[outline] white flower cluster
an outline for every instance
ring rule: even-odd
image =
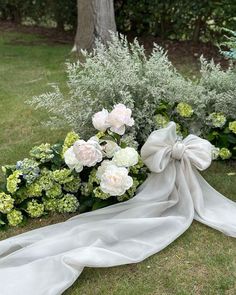
[[[94,127],[98,130],[103,132],[110,128],[111,131],[120,135],[123,135],[125,132],[125,126],[133,126],[134,124],[134,120],[135,119],[131,118],[132,111],[123,104],[119,104],[115,105],[114,109],[109,113],[105,108],[101,111],[96,113],[92,118],[92,122]]]
[[[140,159],[138,153],[134,148],[130,147],[121,148],[114,140],[108,140],[94,136],[87,141],[81,140],[77,140],[64,154],[65,163],[67,164],[70,169],[75,169],[77,173],[82,171],[84,167],[93,167],[102,162],[100,166],[97,167],[96,177],[100,182],[100,187],[103,192],[112,196],[122,196],[127,190],[131,188],[133,184],[133,180],[131,176],[129,176],[129,168],[136,165]],[[126,126],[131,126],[135,123],[132,117],[132,111],[123,104],[117,104],[109,114],[104,108],[102,111],[95,114],[92,119],[94,127],[100,131],[104,132],[109,128],[113,132],[123,136]]]

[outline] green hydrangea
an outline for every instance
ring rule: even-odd
[[[24,160],[20,161],[18,161],[16,165],[16,169],[21,171],[24,180],[25,179],[28,185],[32,183],[39,177],[40,171],[40,170],[36,161],[31,159],[25,158]]]
[[[78,177],[76,178],[75,178],[70,182],[64,184],[63,188],[66,192],[75,193],[78,191],[81,185],[81,181],[79,177]]]
[[[95,184],[99,184],[100,182],[100,181],[97,177],[96,175],[97,171],[97,169],[93,169],[90,173],[89,178],[88,180],[89,184],[93,185],[95,182]]]
[[[4,214],[8,213],[13,209],[14,205],[14,199],[11,197],[12,196],[3,192],[1,192],[0,195],[0,212]]]
[[[1,167],[3,174],[6,175],[8,171],[11,171],[12,172],[16,170],[16,166],[14,165],[5,165]]]
[[[37,160],[38,161],[42,163],[45,163],[50,161],[54,156],[53,151],[50,144],[46,143],[47,144],[42,144],[38,146],[33,147],[31,151],[30,152],[30,156]]]
[[[128,193],[126,193],[120,196],[117,196],[117,200],[120,202],[122,202],[130,199],[130,197]]]
[[[58,207],[57,209],[59,213],[71,213],[76,212],[79,206],[79,202],[77,198],[74,195],[70,194],[66,194],[64,197],[59,200],[58,201]]]
[[[107,199],[111,197],[111,195],[103,192],[100,187],[96,187],[93,191],[95,197],[103,200]]]
[[[50,189],[54,186],[54,181],[52,172],[46,169],[43,169],[41,172],[41,176],[38,182],[40,185],[42,189],[42,190],[46,191]]]
[[[18,190],[19,186],[18,186],[21,182],[21,181],[20,177],[22,176],[22,172],[17,170],[13,172],[7,179],[7,188],[8,192],[12,193],[12,194],[16,192]]]
[[[229,149],[225,148],[221,148],[219,152],[219,155],[222,160],[225,160],[230,158],[232,154],[231,153]]]
[[[29,197],[40,197],[42,194],[42,187],[40,183],[41,182],[35,182],[33,183],[27,187],[27,193]]]
[[[67,150],[68,149],[78,140],[80,139],[79,135],[73,131],[71,132],[69,132],[66,137],[64,141],[62,152],[63,156],[64,154]]]
[[[58,198],[62,196],[62,188],[60,184],[56,183],[54,183],[53,187],[52,187],[48,190],[46,190],[46,196],[49,198]]]
[[[23,219],[23,215],[21,211],[19,210],[13,209],[12,211],[7,214],[7,218],[9,225],[14,227],[17,226],[22,223]]]
[[[133,184],[131,188],[130,189],[129,188],[127,192],[131,198],[132,197],[135,195],[135,194],[137,190],[137,188],[139,185],[140,184],[137,178],[133,178]]]
[[[160,114],[157,114],[155,117],[155,121],[158,129],[159,128],[164,128],[168,125],[169,121],[169,119],[164,116]]]
[[[191,117],[193,113],[193,109],[192,108],[189,104],[182,102],[178,104],[176,109],[178,114],[182,117],[187,118]]]
[[[214,112],[215,113],[211,113],[208,118],[209,121],[210,119],[211,124],[215,127],[220,128],[224,126],[226,122],[226,118],[223,114]]]
[[[81,184],[80,191],[83,196],[90,196],[92,193],[94,188],[92,183],[86,182],[84,182]]]
[[[66,169],[57,170],[53,171],[53,179],[57,182],[61,184],[63,184],[71,182],[74,178],[73,174],[72,176],[72,171],[68,169],[64,168]]]
[[[37,200],[32,200],[27,203],[27,208],[26,210],[30,217],[35,218],[37,218],[43,215],[44,211],[44,204],[42,204],[36,201]]]
[[[236,121],[232,121],[234,122],[230,122],[229,125],[229,130],[236,134]]]
[[[28,192],[26,187],[21,187],[21,188],[17,190],[14,194],[15,205],[16,204],[18,204],[29,198]]]
[[[144,166],[144,164],[140,156],[139,155],[139,160],[137,164],[133,166],[130,167],[130,172],[134,174],[139,174],[140,169]]]
[[[48,199],[44,198],[43,201],[44,207],[46,211],[55,212],[57,211],[58,204],[58,200],[56,199]]]

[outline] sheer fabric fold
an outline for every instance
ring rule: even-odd
[[[155,131],[151,134],[142,148],[141,155],[145,163],[149,168],[151,173],[134,198],[125,202],[74,217],[65,222],[34,230],[0,242],[0,295],[60,295],[78,278],[84,267],[108,267],[139,262],[163,249],[187,230],[191,223],[195,219],[232,237],[236,237],[236,203],[226,198],[212,188],[202,177],[197,170],[205,170],[211,163],[211,144],[207,141],[191,134],[181,142],[177,141],[176,128],[175,123],[171,122],[166,128]]]

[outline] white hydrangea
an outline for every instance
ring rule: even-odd
[[[124,167],[128,167],[136,165],[138,163],[139,157],[138,153],[134,148],[130,147],[125,147],[127,148],[121,149],[115,153],[113,158],[112,160],[117,166]]]
[[[133,183],[133,178],[128,175],[128,171],[126,168],[122,167],[118,167],[114,165],[110,165],[110,166],[106,168],[105,172],[102,174],[101,179],[100,187],[103,192],[111,195],[112,196],[119,196],[123,195],[126,191],[127,190],[132,187]]]
[[[220,150],[220,148],[218,148],[213,145],[212,144],[211,157],[212,155],[212,160],[216,160],[219,156]]]

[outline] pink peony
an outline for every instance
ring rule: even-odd
[[[81,140],[76,141],[73,147],[73,150],[78,161],[84,166],[91,167],[96,165],[97,163],[102,161],[102,152],[101,148],[99,144],[96,140],[92,139],[91,139],[87,141]]]

